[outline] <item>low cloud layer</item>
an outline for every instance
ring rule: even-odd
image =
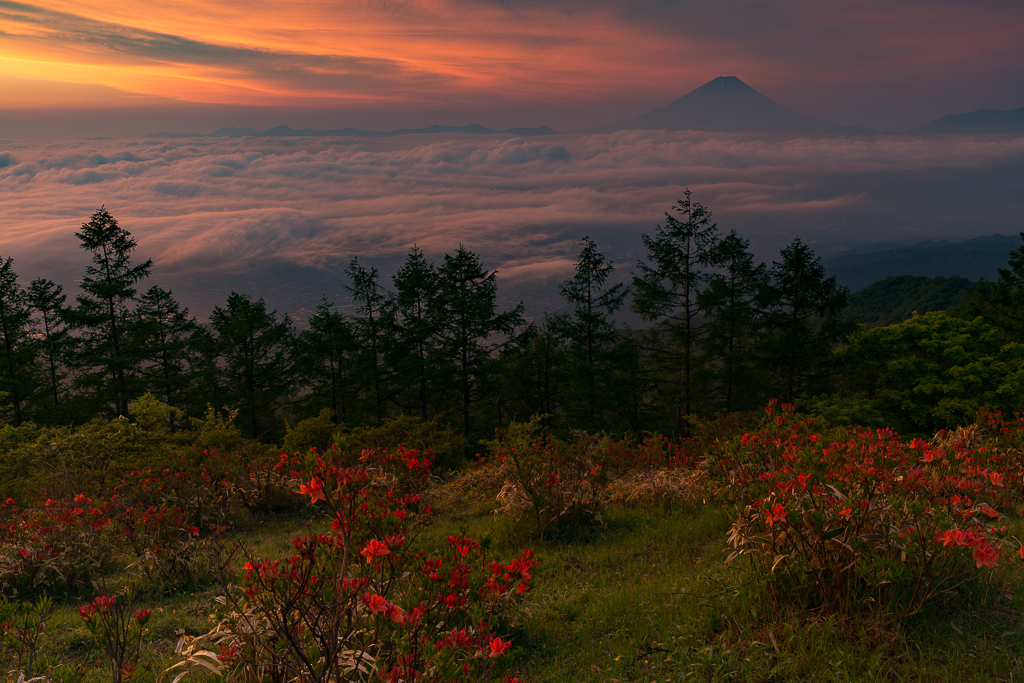
[[[504,298],[526,298],[533,314],[558,307],[556,282],[570,273],[581,236],[588,234],[627,272],[643,254],[640,233],[651,233],[685,188],[712,210],[721,230],[737,229],[766,260],[797,234],[823,253],[869,241],[966,238],[1019,231],[1024,199],[1024,138],[866,138],[767,140],[747,136],[684,132],[627,131],[608,135],[523,138],[468,136],[411,136],[378,140],[328,139],[197,139],[8,144],[0,149],[0,198],[5,209],[0,236],[0,257],[12,256],[24,282],[33,277],[50,277],[73,289],[88,260],[73,234],[101,204],[139,239],[138,257],[156,261],[152,281],[173,289],[181,300],[203,315],[235,289],[266,297],[273,306],[296,313],[314,307],[322,292],[340,302],[344,296],[342,270],[354,255],[390,273],[415,243],[436,261],[462,243],[498,270]]]

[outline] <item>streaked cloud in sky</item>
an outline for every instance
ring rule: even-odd
[[[933,138],[894,137],[766,140],[753,136],[682,132],[629,131],[605,135],[568,135],[533,138],[416,135],[373,140],[338,138],[202,138],[167,140],[11,143],[0,152],[0,200],[4,207],[0,257],[12,257],[23,280],[48,276],[72,288],[88,260],[72,234],[101,203],[139,240],[138,257],[155,259],[153,281],[169,288],[200,313],[223,301],[232,289],[249,292],[291,312],[313,307],[322,292],[340,301],[343,295],[343,268],[353,256],[389,272],[416,243],[435,261],[461,243],[481,254],[487,267],[498,268],[504,295],[532,299],[534,314],[557,307],[556,281],[570,273],[581,236],[590,234],[626,272],[643,256],[639,234],[653,232],[665,212],[687,187],[712,210],[722,230],[734,229],[751,240],[760,257],[769,259],[796,234],[821,252],[875,240],[954,238],[1019,231],[1024,204],[1024,139],[951,137]]]
[[[102,110],[127,125],[141,116],[163,121],[158,113],[177,112],[182,126],[217,120],[215,125],[249,125],[270,110],[287,125],[412,125],[481,123],[500,127],[548,124],[565,130],[606,123],[664,104],[718,75],[735,75],[788,107],[832,122],[902,130],[939,116],[984,107],[1024,107],[1024,4],[1011,0],[974,3],[963,0],[857,0],[768,3],[745,0],[697,3],[660,0],[302,0],[297,2],[176,0],[158,4],[112,0],[0,0],[0,88],[3,92],[0,138],[32,133],[31,117],[18,112]]]

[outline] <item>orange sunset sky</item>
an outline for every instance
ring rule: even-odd
[[[297,2],[169,0],[165,2],[29,0],[0,2],[0,137],[68,130],[109,134],[120,126],[138,133],[157,127],[204,131],[218,125],[387,126],[479,123],[498,126],[551,125],[566,130],[605,123],[658,107],[719,75],[735,75],[789,108],[840,124],[901,131],[941,115],[988,107],[1008,109],[1024,105],[1024,3],[881,0],[764,2],[741,0],[717,2],[538,0],[301,1]]]

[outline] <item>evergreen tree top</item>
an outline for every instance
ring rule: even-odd
[[[137,266],[130,266],[131,255],[137,245],[136,239],[126,230],[120,227],[117,220],[102,206],[90,218],[75,235],[80,240],[82,248],[93,252],[93,264],[86,267],[86,276],[82,281],[81,288],[89,295],[106,300],[128,300],[135,295],[134,285],[149,275],[153,263],[151,259]]]

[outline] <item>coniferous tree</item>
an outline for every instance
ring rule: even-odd
[[[390,353],[395,311],[394,297],[380,285],[380,274],[376,268],[364,268],[355,257],[345,271],[352,283],[345,287],[355,302],[357,315],[351,323],[362,351],[359,364],[365,385],[369,388],[374,415],[377,422],[384,421],[388,388],[388,361]]]
[[[613,398],[610,415],[617,415],[617,424],[610,422],[610,427],[618,431],[637,432],[643,429],[659,430],[664,428],[659,424],[647,424],[648,416],[647,405],[653,383],[650,371],[650,362],[645,356],[641,335],[627,327],[620,331],[615,345],[611,350],[610,375],[607,381],[611,388],[610,393]]]
[[[323,407],[330,408],[334,421],[345,422],[349,416],[354,383],[353,360],[357,353],[357,342],[349,320],[333,308],[333,304],[324,295],[315,313],[309,320],[309,328],[301,333],[299,340],[301,371],[306,385],[310,390],[310,402],[314,408],[314,413]]]
[[[555,427],[564,415],[565,387],[568,382],[569,364],[568,338],[567,334],[570,323],[569,315],[545,316],[541,325],[529,324],[517,336],[514,344],[508,344],[501,352],[500,358],[502,381],[502,406],[499,415],[499,424],[503,421],[506,415],[512,420],[523,421],[536,414],[546,415],[543,421],[545,427]]]
[[[719,407],[728,412],[753,408],[760,398],[757,394],[757,364],[754,351],[761,325],[758,296],[767,284],[767,266],[763,263],[755,265],[753,256],[749,250],[749,240],[740,238],[733,229],[709,253],[709,263],[719,270],[711,275],[706,288],[697,295],[699,308],[706,318],[704,339],[703,370],[708,379],[707,385],[714,386],[719,397]]]
[[[82,351],[79,362],[83,369],[80,381],[83,385],[96,391],[100,400],[112,404],[117,414],[127,416],[129,402],[137,391],[136,377],[140,362],[139,356],[131,347],[135,318],[131,309],[138,283],[150,274],[152,260],[133,266],[130,258],[138,243],[127,230],[122,229],[108,211],[100,207],[76,234],[82,248],[92,252],[93,259],[81,283],[82,294],[77,298],[78,306],[74,313],[74,325],[81,333]]]
[[[993,282],[982,279],[966,302],[959,309],[958,313],[969,320],[980,315],[988,323],[1000,329],[1006,339],[1011,341],[1024,342],[1024,245],[1010,252],[1007,266],[998,269],[997,279]],[[1024,240],[1024,231],[1020,236]]]
[[[790,404],[798,393],[814,393],[825,388],[826,363],[834,346],[855,329],[855,325],[841,319],[848,302],[848,290],[838,285],[835,276],[827,277],[820,258],[797,237],[781,251],[781,262],[773,262],[769,279],[760,296],[765,315],[766,334],[763,347],[767,367],[773,370],[779,378],[778,389]]]
[[[454,255],[445,255],[444,262],[439,271],[439,295],[432,313],[440,339],[440,351],[453,371],[450,377],[453,388],[461,398],[461,412],[464,435],[470,434],[472,405],[479,396],[479,390],[487,381],[487,374],[493,362],[493,353],[500,350],[522,324],[523,303],[518,304],[514,309],[500,313],[496,310],[497,294],[496,273],[484,270],[477,255],[460,245]],[[495,335],[504,336],[503,342],[492,341]]]
[[[430,312],[439,293],[438,270],[424,258],[423,252],[414,246],[403,265],[393,278],[396,294],[398,347],[399,351],[396,362],[398,376],[402,378],[407,388],[405,393],[411,393],[408,389],[414,389],[414,396],[404,402],[417,411],[423,420],[429,419],[429,389],[434,371],[434,330]]]
[[[201,384],[204,371],[209,372],[213,368],[206,367],[201,350],[204,332],[193,317],[173,298],[172,293],[154,285],[140,297],[136,312],[138,318],[141,350],[140,354],[144,363],[140,378],[146,391],[150,392],[168,405],[188,413],[202,408],[204,404],[196,405],[195,397]]]
[[[286,315],[279,319],[275,310],[268,312],[263,299],[253,301],[249,296],[232,292],[223,308],[215,307],[210,318],[222,360],[221,376],[226,404],[239,408],[239,419],[253,439],[264,437],[281,425],[279,410],[291,397],[296,385],[295,348],[295,335],[290,318]]]
[[[712,221],[711,211],[699,203],[691,200],[691,192],[686,189],[685,196],[673,208],[680,218],[666,212],[666,225],[659,226],[655,236],[641,235],[650,263],[638,262],[638,274],[633,277],[633,310],[645,320],[660,322],[648,335],[648,342],[658,365],[660,382],[670,388],[668,404],[675,414],[677,430],[684,434],[688,428],[687,420],[693,409],[694,389],[693,378],[702,331],[698,322],[698,294],[707,282],[711,253],[718,241],[717,226]]]
[[[59,421],[63,418],[62,395],[65,390],[65,382],[67,375],[67,357],[73,343],[66,324],[67,312],[65,308],[66,298],[61,286],[50,280],[39,278],[30,282],[26,295],[29,304],[38,314],[38,322],[39,326],[37,343],[47,379],[47,393],[52,402],[49,411],[55,420]]]
[[[583,248],[577,260],[574,275],[561,284],[560,292],[564,300],[574,307],[574,314],[568,326],[573,358],[573,376],[581,397],[582,413],[588,428],[594,427],[598,414],[610,401],[609,387],[604,380],[610,376],[609,353],[616,340],[616,327],[610,316],[621,307],[627,295],[627,289],[622,282],[606,288],[606,282],[614,270],[613,264],[597,249],[596,243],[585,236],[583,240]]]
[[[36,383],[34,364],[34,349],[31,339],[31,311],[25,292],[17,283],[17,275],[13,268],[13,259],[7,257],[6,261],[0,258],[0,391],[7,394],[6,400],[10,402],[15,424],[20,425],[26,418],[27,404]]]

